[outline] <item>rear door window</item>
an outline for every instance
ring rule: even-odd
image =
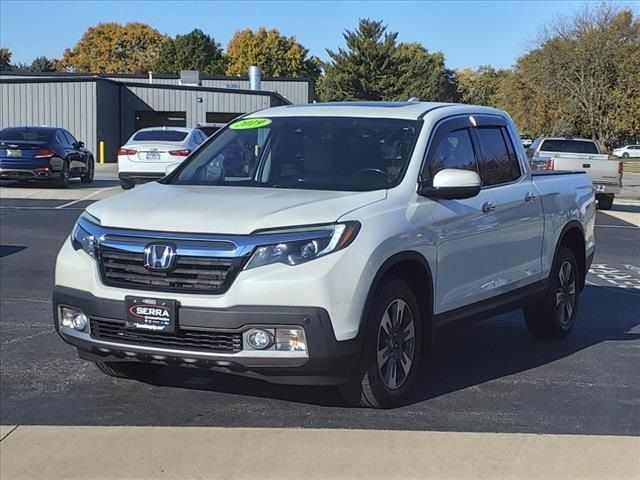
[[[518,179],[521,175],[520,167],[513,147],[510,143],[506,130],[502,127],[492,127],[478,127],[476,130],[478,141],[480,148],[480,175],[483,181],[483,185],[488,186],[498,185],[512,182]]]
[[[56,139],[58,143],[65,146],[69,144],[69,142],[65,136],[62,131],[58,130],[56,133]]]

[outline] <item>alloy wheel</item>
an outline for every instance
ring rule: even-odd
[[[570,261],[564,261],[561,266],[558,273],[559,284],[556,290],[556,311],[560,324],[564,327],[570,324],[575,307],[576,299],[576,282],[575,271]]]
[[[377,343],[377,364],[380,375],[386,387],[391,390],[395,390],[401,387],[409,376],[415,357],[415,328],[414,317],[408,304],[403,299],[396,299],[391,302],[385,310],[379,327]]]

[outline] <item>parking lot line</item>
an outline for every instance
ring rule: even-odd
[[[101,193],[118,188],[121,188],[119,187],[110,187],[98,190],[97,190],[79,199],[77,199],[59,206],[55,207],[57,209],[63,209],[67,207],[71,206],[80,202],[88,200]]]

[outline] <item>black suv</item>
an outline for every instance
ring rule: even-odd
[[[51,180],[58,186],[64,188],[68,186],[70,178],[79,177],[84,184],[93,182],[95,165],[92,153],[84,148],[84,143],[77,141],[66,129],[50,127],[30,127],[26,126],[6,128],[0,131],[0,179],[24,181],[37,180]]]

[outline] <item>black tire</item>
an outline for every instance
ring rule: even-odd
[[[125,362],[94,362],[98,369],[107,375],[115,378],[142,379],[148,378],[154,375],[163,366],[159,365],[141,363]]]
[[[400,404],[405,400],[413,385],[419,366],[421,356],[422,330],[422,317],[414,292],[406,282],[398,279],[392,279],[381,286],[374,296],[369,309],[364,334],[362,356],[358,366],[348,382],[338,387],[345,401],[354,406],[372,408],[391,408]],[[388,323],[401,309],[405,312],[399,322]],[[398,357],[406,358],[410,360],[407,373]],[[387,331],[392,331],[392,335],[385,335]],[[390,329],[382,328],[383,323]],[[410,324],[413,328],[412,338]],[[389,387],[395,383],[395,388]]]
[[[69,186],[70,178],[69,166],[67,162],[64,162],[63,166],[63,170],[61,172],[60,177],[58,177],[55,181],[55,186],[58,188],[66,188]]]
[[[537,299],[524,309],[525,319],[529,331],[535,338],[544,339],[560,339],[565,337],[575,325],[579,304],[581,274],[573,251],[567,247],[561,247],[554,262],[552,270],[548,289],[542,297]],[[566,269],[568,264],[571,270]]]
[[[628,152],[624,152],[622,155],[622,158],[628,159],[630,156]]]
[[[93,182],[94,178],[95,170],[95,163],[93,158],[90,158],[88,165],[88,170],[86,174],[81,177],[81,182],[85,184],[89,184]]]
[[[614,195],[609,194],[605,194],[603,195],[599,195],[597,199],[597,205],[600,210],[609,210],[612,208],[614,200]]]
[[[120,179],[120,184],[122,189],[127,190],[132,189],[134,186],[134,182],[124,179]]]

